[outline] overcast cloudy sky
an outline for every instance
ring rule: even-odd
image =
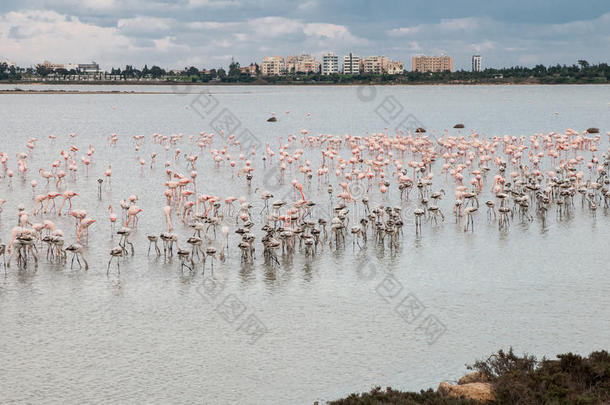
[[[361,56],[383,55],[406,62],[404,67],[411,69],[410,57],[417,54],[447,54],[455,57],[455,68],[469,68],[472,53],[482,53],[484,66],[493,67],[560,63],[571,64],[582,58],[594,63],[610,61],[610,0],[515,0],[507,1],[441,0],[363,1],[304,0],[300,2],[278,0],[0,0],[0,60],[8,59],[24,66],[38,63],[46,59],[58,63],[83,63],[95,60],[104,68],[112,66],[155,64],[168,68],[227,66],[232,57],[244,65],[268,55],[311,53],[317,56],[329,50],[341,55],[351,51]]]

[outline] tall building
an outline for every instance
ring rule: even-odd
[[[387,66],[387,73],[392,75],[396,74],[400,74],[404,73],[404,66],[403,62],[397,61],[390,61]]]
[[[324,75],[337,74],[339,71],[339,61],[338,56],[330,52],[327,54],[323,55],[322,59],[321,74]]]
[[[472,58],[472,71],[475,72],[480,72],[482,68],[482,57],[479,55],[473,55]]]
[[[381,74],[387,72],[388,62],[389,64],[388,58],[384,56],[370,56],[365,58],[360,61],[360,70],[364,73]]]
[[[432,72],[453,71],[453,58],[445,55],[429,57],[421,55],[423,56],[417,56],[412,58],[412,71],[423,72]]]
[[[308,54],[300,54],[302,55],[288,56],[286,59],[286,73],[317,73],[319,69],[319,64],[313,56]]]
[[[261,63],[260,68],[262,76],[274,76],[283,75],[285,72],[285,62],[283,56],[266,56]]]
[[[351,74],[356,75],[360,73],[359,64],[360,66],[360,58],[352,53],[348,53],[350,54],[344,56],[343,63],[343,73],[346,74]]]

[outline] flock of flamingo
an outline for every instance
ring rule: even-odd
[[[528,223],[537,220],[544,228],[553,212],[557,221],[580,214],[594,217],[599,207],[608,208],[610,200],[608,169],[610,152],[602,150],[602,135],[568,129],[561,133],[539,133],[528,136],[494,136],[446,131],[433,137],[420,130],[410,133],[373,133],[360,136],[311,134],[304,130],[258,147],[232,134],[202,132],[198,135],[138,135],[124,139],[133,152],[133,166],[153,177],[159,188],[159,207],[143,211],[135,194],[116,202],[104,200],[103,188],[112,188],[112,162],[97,162],[94,146],[81,148],[76,133],[60,138],[50,134],[47,139],[29,139],[15,160],[1,152],[2,180],[10,187],[32,187],[32,202],[12,201],[7,205],[17,208],[9,242],[0,246],[6,272],[15,260],[19,270],[37,267],[43,253],[47,261],[65,266],[71,253],[70,267],[89,268],[87,257],[90,227],[109,227],[117,246],[111,249],[105,271],[109,274],[113,260],[120,274],[120,262],[136,252],[132,238],[142,215],[163,215],[166,227],[146,234],[149,244],[146,254],[179,259],[180,271],[196,272],[198,262],[204,272],[208,262],[213,272],[214,260],[226,261],[230,251],[230,239],[234,239],[243,265],[252,264],[257,257],[256,247],[262,246],[262,259],[268,267],[280,265],[280,259],[301,255],[308,259],[324,251],[345,249],[351,237],[352,249],[378,248],[397,252],[409,229],[421,238],[425,227],[442,227],[451,222],[465,232],[474,232],[476,223],[496,224],[500,232],[507,232],[512,222]],[[205,166],[205,173],[239,186],[245,196],[212,195],[206,180],[198,176],[198,166]],[[108,210],[107,218],[92,218],[86,210],[73,207],[79,196],[95,194]],[[41,146],[56,153],[54,160],[43,163],[36,160],[34,151]],[[90,165],[98,184],[97,190],[83,185],[79,176],[89,176]],[[61,216],[74,217],[73,229],[58,229],[55,224]],[[120,136],[111,134],[103,147],[116,148]],[[145,146],[153,151],[146,160],[141,156]],[[166,156],[163,165],[155,162],[159,155]],[[125,152],[113,154],[125,161]],[[8,200],[0,199],[0,211]],[[43,166],[32,172],[30,166]]]

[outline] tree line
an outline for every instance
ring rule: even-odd
[[[540,64],[533,67],[516,66],[505,68],[488,68],[476,73],[464,70],[437,72],[418,72],[406,71],[401,74],[367,74],[347,75],[341,74],[323,75],[319,73],[292,73],[280,76],[261,76],[259,65],[255,65],[254,74],[243,72],[238,62],[232,61],[227,72],[224,68],[204,70],[191,66],[179,71],[168,71],[156,65],[149,67],[145,65],[140,69],[128,64],[123,68],[112,68],[109,73],[125,79],[147,79],[203,83],[211,82],[232,83],[258,83],[283,84],[313,83],[360,84],[364,83],[383,84],[451,83],[539,83],[543,84],[580,83],[610,83],[610,66],[606,63],[590,64],[585,60],[579,60],[577,64],[569,65],[553,65],[547,66]],[[42,65],[35,68],[27,68],[24,73],[30,76],[43,78],[52,75],[60,78],[79,73],[73,70],[59,69],[54,71]],[[24,76],[20,69],[0,63],[0,80],[9,81],[20,81]]]

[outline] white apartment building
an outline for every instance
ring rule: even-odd
[[[322,60],[321,74],[324,75],[337,74],[339,71],[339,61],[338,56],[330,52],[327,54],[323,55]]]
[[[343,61],[343,74],[349,74],[356,75],[360,73],[360,60],[359,56],[352,54],[354,53],[350,53],[344,56]]]
[[[473,55],[472,58],[472,71],[475,72],[480,72],[482,69],[482,59],[481,55]]]

